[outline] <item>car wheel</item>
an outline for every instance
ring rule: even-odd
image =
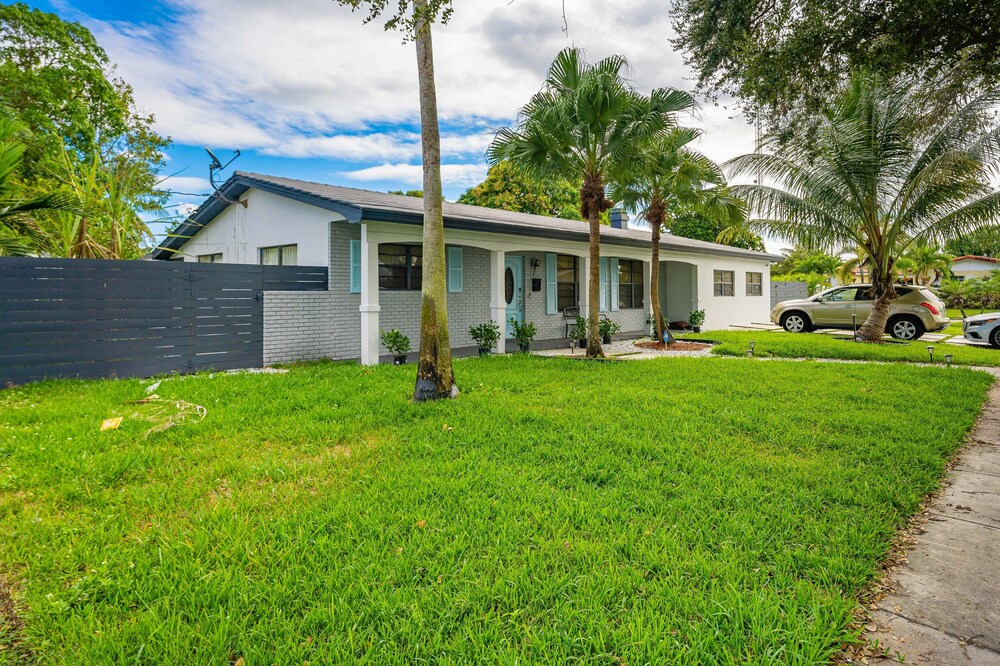
[[[1000,348],[1000,325],[994,328],[989,337],[989,342],[992,347],[996,348]]]
[[[890,321],[888,325],[888,331],[892,338],[902,340],[914,340],[919,338],[926,332],[925,328],[918,318],[908,317],[899,317]]]
[[[811,327],[808,317],[804,313],[798,312],[790,312],[782,316],[781,321],[781,325],[787,332],[796,333],[808,332]]]

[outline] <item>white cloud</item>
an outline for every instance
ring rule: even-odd
[[[204,195],[211,192],[211,186],[207,178],[183,176],[169,176],[159,181],[157,187],[162,190],[168,190],[174,192]]]
[[[336,175],[347,179],[364,182],[397,182],[405,185],[418,187],[422,185],[422,167],[418,164],[387,164],[351,171],[338,172]],[[488,169],[485,163],[479,164],[446,164],[441,166],[442,178],[446,190],[450,187],[467,188],[479,183],[484,179]]]

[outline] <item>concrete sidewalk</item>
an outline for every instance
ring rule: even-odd
[[[867,640],[875,640],[892,655],[901,654],[906,664],[1000,666],[1000,381],[992,389],[979,421],[949,475],[943,492],[929,507],[925,531],[916,538],[916,544],[907,554],[908,561],[889,575],[888,595],[878,601],[878,610],[872,612],[876,630],[864,633]],[[992,373],[1000,377],[1000,369],[990,369]]]

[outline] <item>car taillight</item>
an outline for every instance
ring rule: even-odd
[[[919,304],[929,310],[933,315],[938,316],[939,312],[937,308],[931,303],[924,301]]]

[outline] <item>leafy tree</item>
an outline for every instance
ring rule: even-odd
[[[940,246],[929,243],[924,239],[915,243],[908,248],[903,256],[911,262],[910,269],[914,272],[915,283],[923,285],[929,284],[933,279],[949,276],[952,262],[952,256],[942,250]]]
[[[864,68],[888,78],[917,76],[929,83],[923,103],[937,104],[942,113],[954,100],[995,87],[1000,81],[1000,5],[994,0],[889,0],[885,2],[830,2],[826,0],[674,0],[671,13],[678,36],[672,44],[685,51],[688,64],[697,72],[700,88],[741,98],[751,115],[762,114],[787,118],[797,112],[814,113],[839,89],[851,72]]]
[[[386,12],[390,0],[335,0],[354,9],[364,8],[367,12],[366,23],[385,15],[385,29],[401,29],[405,39],[412,39],[416,47],[421,126],[424,218],[423,222],[421,336],[416,380],[413,399],[419,401],[458,396],[458,390],[454,377],[447,316],[442,182],[441,177],[440,137],[434,72],[433,49],[431,26],[437,18],[447,23],[453,11],[449,0],[399,0]]]
[[[508,161],[504,160],[492,166],[483,182],[469,189],[459,197],[458,203],[480,206],[491,208],[576,220],[582,219],[579,210],[579,188],[566,179],[551,179],[541,180],[533,178]]]
[[[729,162],[734,175],[760,175],[762,183],[732,187],[733,194],[746,200],[759,217],[751,221],[751,227],[792,241],[817,240],[831,247],[858,246],[868,261],[873,285],[873,307],[858,336],[869,343],[881,341],[888,317],[890,300],[894,297],[893,278],[896,261],[912,245],[922,240],[934,242],[995,224],[1000,217],[1000,194],[992,188],[988,177],[1000,164],[1000,123],[991,112],[1000,97],[991,93],[981,96],[941,122],[941,128],[925,143],[917,144],[910,130],[919,119],[912,86],[888,83],[872,75],[858,74],[845,86],[822,118],[814,142],[799,134],[778,154],[759,153],[742,156]]]
[[[623,170],[637,157],[642,146],[668,126],[673,112],[687,105],[688,94],[658,88],[647,98],[635,91],[622,76],[627,61],[621,56],[612,56],[593,64],[586,63],[580,50],[568,47],[558,54],[550,67],[544,86],[520,111],[515,128],[501,128],[486,153],[492,166],[507,159],[535,178],[580,181],[580,213],[589,223],[588,330],[587,357],[604,357],[598,325],[600,234],[601,215],[614,205],[606,196],[605,187],[610,175]]]
[[[949,308],[956,308],[960,310],[963,320],[967,317],[966,312],[966,308],[970,305],[975,302],[978,295],[978,285],[976,280],[943,280],[938,289],[938,292]]]
[[[727,245],[734,247],[764,252],[766,248],[762,238],[740,225],[735,226],[706,215],[702,212],[686,206],[677,206],[667,230],[671,235]]]
[[[656,340],[663,341],[666,331],[668,344],[674,342],[665,324],[659,301],[659,255],[662,227],[673,227],[672,211],[680,205],[693,212],[726,227],[734,218],[743,220],[742,203],[730,198],[720,186],[724,184],[724,177],[718,165],[688,146],[701,134],[697,129],[675,127],[644,145],[638,156],[620,175],[612,187],[611,195],[627,207],[640,212],[651,227],[651,263],[649,293],[651,299]],[[677,110],[692,109],[696,104],[694,98],[675,91]]]
[[[405,191],[401,190],[389,190],[388,193],[393,194],[406,196],[419,198],[423,198],[423,190],[409,190]]]
[[[984,229],[949,239],[945,242],[944,251],[954,256],[970,255],[991,257],[995,258],[1000,257],[1000,229]]]
[[[127,163],[138,180],[138,189],[146,194],[151,208],[162,199],[154,192],[158,171],[163,165],[162,152],[170,143],[153,130],[153,117],[137,112],[131,87],[117,76],[105,52],[87,29],[78,23],[66,22],[58,16],[17,3],[0,7],[0,105],[12,110],[29,131],[22,177],[29,183],[48,180],[54,163],[59,163],[64,148],[76,153],[83,163],[98,155],[106,162]]]
[[[794,272],[801,273],[813,273],[825,276],[831,276],[836,274],[842,262],[839,258],[821,251],[814,251],[797,260],[794,265]]]

